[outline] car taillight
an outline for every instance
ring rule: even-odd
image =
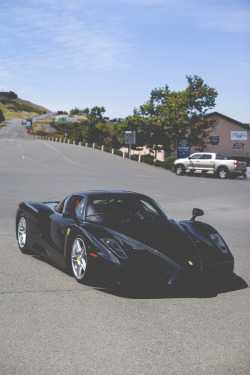
[[[238,165],[238,161],[234,161],[233,163],[234,165]]]

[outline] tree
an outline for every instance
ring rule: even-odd
[[[105,108],[96,106],[91,109],[87,108],[81,110],[76,107],[70,111],[71,114],[82,113],[87,116],[87,122],[86,120],[79,122],[68,123],[64,124],[60,124],[60,130],[58,124],[57,126],[58,130],[63,131],[67,131],[70,135],[70,139],[75,140],[78,142],[85,142],[101,144],[107,143],[110,136],[108,129],[105,125],[105,121],[103,117],[104,111],[105,113]],[[97,127],[97,124],[101,124],[99,123],[103,124],[99,127]],[[110,138],[110,143],[112,139]]]
[[[17,99],[17,94],[12,91],[11,90],[8,94],[9,99]]]
[[[157,149],[157,145],[163,145],[160,147],[170,152],[175,149],[177,140],[181,138],[187,138],[191,144],[200,149],[204,148],[206,138],[213,127],[213,122],[206,119],[205,115],[208,110],[214,107],[215,103],[215,99],[218,95],[214,88],[210,88],[200,77],[196,76],[186,76],[189,84],[187,88],[183,91],[176,92],[170,91],[168,85],[158,89],[152,90],[149,100],[137,110],[134,111],[134,120],[141,125],[136,129],[145,131],[145,143],[152,148]],[[125,119],[125,124],[131,126],[131,119]]]
[[[154,146],[152,134],[152,120],[144,118],[137,113],[136,108],[134,111],[134,115],[126,117],[124,121],[120,123],[118,123],[114,126],[114,130],[117,134],[117,139],[120,145],[124,144],[124,139],[125,131],[136,131],[136,146],[132,144],[132,149],[139,149],[146,145],[150,148],[153,148]]]
[[[80,113],[81,111],[79,108],[75,107],[75,108],[70,110],[70,115],[75,115],[76,113],[76,115]]]
[[[90,111],[87,107],[85,110],[87,115],[87,117],[89,121],[92,125],[95,124],[95,125],[100,122],[102,123],[106,123],[105,122],[103,115],[105,113],[106,109],[103,107],[94,106]],[[87,112],[88,110],[88,114]]]
[[[5,121],[5,118],[2,110],[0,108],[0,123]]]

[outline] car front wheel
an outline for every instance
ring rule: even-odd
[[[21,215],[18,221],[17,228],[17,234],[18,244],[20,249],[22,253],[27,253],[27,223],[26,219],[24,215]]]
[[[82,237],[82,236],[79,235],[74,239],[71,250],[71,266],[74,276],[78,282],[82,283],[84,282],[86,278],[87,266],[87,253],[85,243]]]
[[[177,165],[176,168],[175,173],[176,171],[176,175],[183,175],[185,170],[183,166],[181,165]]]

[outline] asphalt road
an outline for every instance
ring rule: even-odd
[[[213,178],[184,176],[178,177],[170,172],[103,152],[83,147],[31,139],[27,136],[20,120],[14,120],[0,130],[0,278],[0,374],[36,375],[85,374],[104,375],[153,374],[228,375],[250,374],[249,337],[249,317],[250,305],[249,288],[243,288],[244,282],[235,290],[222,290],[206,296],[184,294],[170,296],[165,293],[147,293],[140,295],[124,295],[110,291],[100,284],[91,281],[88,285],[81,285],[60,269],[36,256],[24,255],[19,251],[15,235],[15,214],[18,202],[29,200],[46,201],[64,198],[67,194],[77,191],[91,189],[123,189],[145,193],[157,200],[170,216],[176,220],[190,218],[192,207],[204,208],[205,215],[203,220],[215,226],[226,240],[235,257],[235,270],[238,276],[248,284],[250,283],[249,263],[250,257],[250,181],[242,178],[225,181]]]

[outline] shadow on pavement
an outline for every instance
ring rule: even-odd
[[[130,286],[117,286],[109,285],[98,279],[90,277],[84,283],[84,285],[91,287],[99,291],[122,298],[139,299],[187,298],[213,298],[220,294],[244,289],[248,288],[248,284],[240,277],[236,275],[236,277],[229,281],[222,282],[218,285],[204,284],[198,285],[193,283],[192,285],[184,285],[176,287],[163,284],[152,285],[152,283],[145,283],[139,285],[135,283]],[[30,254],[35,258],[48,264],[71,277],[74,277],[70,270],[68,271],[40,255]]]
[[[96,288],[105,293],[111,294],[120,297],[124,298],[139,299],[143,299],[184,298],[214,298],[219,294],[226,293],[239,290],[244,289],[248,287],[247,283],[240,277],[236,276],[233,280],[227,283],[222,283],[219,285],[211,285],[193,286],[192,288],[189,286],[184,286],[174,287],[163,285],[158,286],[154,285],[144,285],[129,287],[116,287]],[[91,282],[87,284],[91,287]]]

